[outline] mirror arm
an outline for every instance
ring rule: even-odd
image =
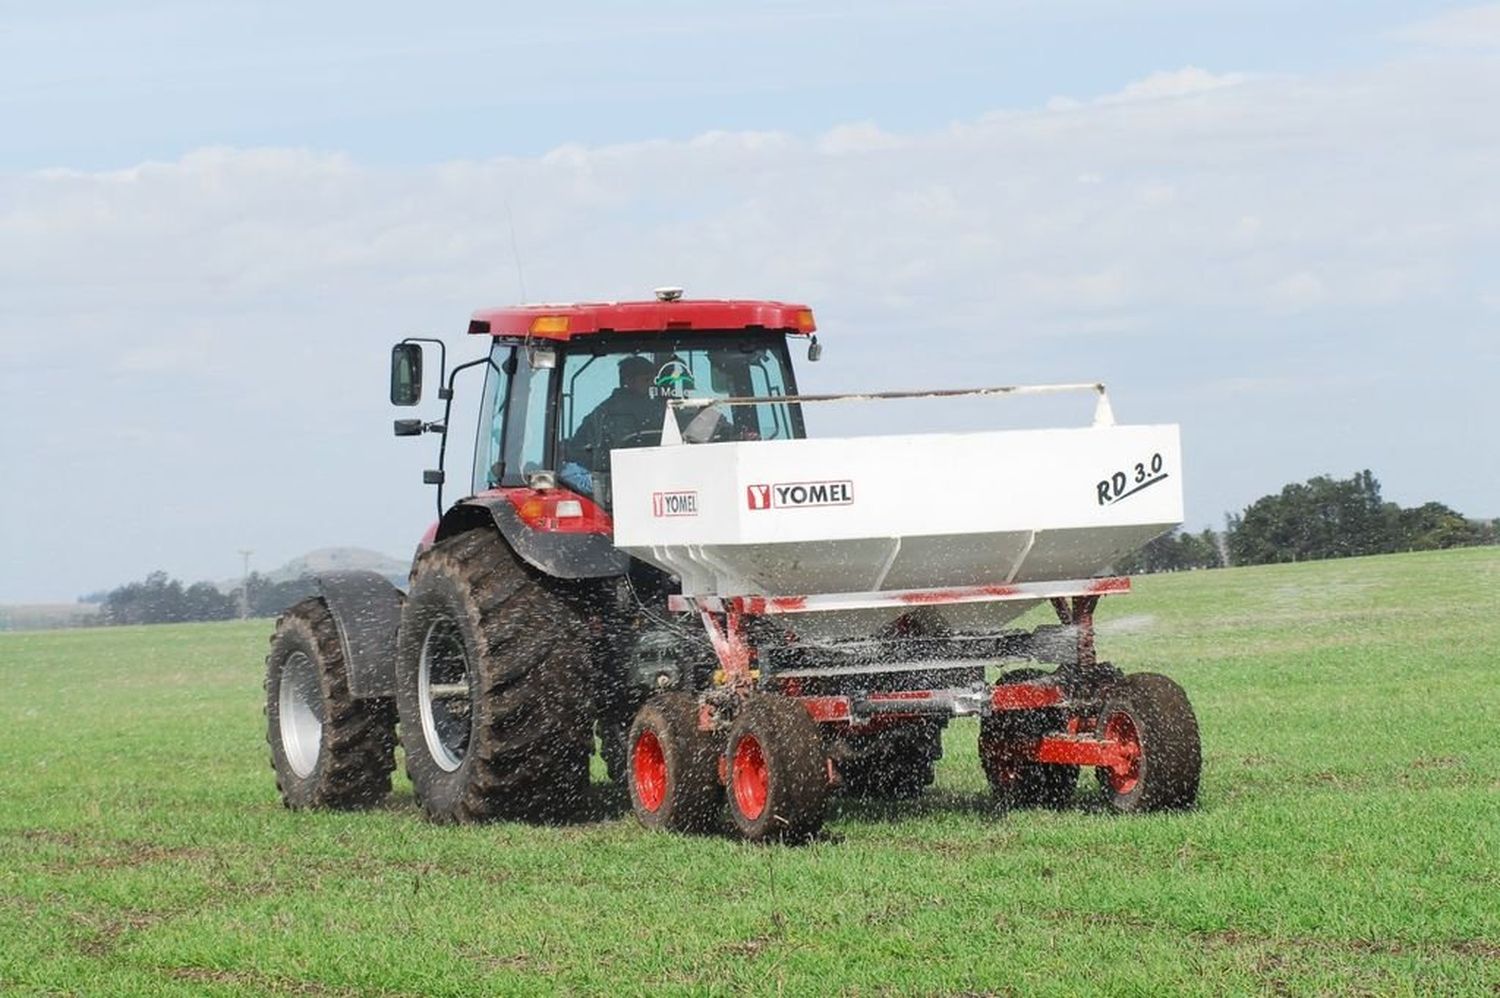
[[[459,372],[483,364],[488,364],[498,375],[502,373],[487,353],[486,355],[473,361],[458,365],[448,374],[446,386],[440,386],[439,395],[444,401],[444,415],[441,424],[428,424],[428,429],[441,434],[438,465],[436,475],[430,476],[424,472],[424,482],[437,485],[437,513],[440,521],[443,514],[443,492],[446,449],[448,438],[448,428],[450,424],[454,382]],[[445,357],[440,363],[445,363]]]
[[[439,400],[445,400],[451,397],[451,385],[447,388],[443,387],[446,374],[446,343],[441,339],[426,337],[406,337],[400,343],[429,343],[436,344],[440,352],[439,391]]]

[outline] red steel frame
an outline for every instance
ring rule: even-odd
[[[864,593],[847,593],[776,597],[754,596],[710,597],[669,596],[668,605],[673,612],[698,611],[722,669],[722,685],[738,695],[748,694],[755,686],[754,649],[744,636],[745,617],[826,611],[1048,599],[1062,624],[1077,628],[1077,666],[1085,671],[1096,666],[1093,614],[1101,595],[1129,593],[1129,577],[1111,577],[1096,579]],[[1017,759],[1039,763],[1100,767],[1124,780],[1137,769],[1140,752],[1139,741],[1085,732],[1079,716],[1070,718],[1067,730],[1011,746]],[[842,695],[802,696],[797,680],[788,680],[782,692],[799,700],[815,721],[865,730],[911,720],[923,712],[901,712],[900,704],[955,702],[957,691],[921,690],[869,693],[860,698],[863,706],[881,708],[879,713],[859,717],[852,697]],[[1027,682],[995,685],[980,706],[987,713],[1069,706],[1066,695],[1058,685]],[[712,710],[700,711],[700,725],[708,729],[713,723]]]

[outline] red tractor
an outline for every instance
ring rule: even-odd
[[[812,361],[821,353],[808,307],[771,301],[688,300],[665,288],[651,301],[482,309],[468,327],[489,346],[484,357],[439,372],[442,420],[397,419],[396,435],[441,434],[439,468],[423,477],[438,488],[438,518],[418,545],[406,594],[375,573],[334,573],[279,619],[266,663],[268,735],[278,787],[288,807],[363,808],[389,793],[398,733],[417,802],[433,821],[564,820],[590,798],[589,765],[597,744],[612,779],[625,782],[642,825],[682,831],[733,827],[748,840],[807,838],[821,827],[828,793],[912,797],[931,784],[949,718],[978,715],[982,763],[994,793],[1012,805],[1058,805],[1071,797],[1081,767],[1095,768],[1110,806],[1126,812],[1192,805],[1201,763],[1196,721],[1182,689],[1162,675],[1122,673],[1094,656],[1092,613],[1098,597],[1130,587],[1099,570],[1182,519],[1177,428],[1115,426],[1101,384],[858,396],[862,398],[1084,390],[1099,395],[1094,424],[1083,429],[807,440],[803,405],[850,398],[798,395],[788,344],[802,338]],[[459,372],[485,369],[469,495],[443,509],[446,439]],[[422,391],[423,340],[407,339],[392,350],[391,402],[414,406]],[[1060,622],[1020,631],[999,626],[1048,601]],[[954,453],[978,471],[918,489]],[[1029,663],[990,681],[985,672],[1020,659]]]

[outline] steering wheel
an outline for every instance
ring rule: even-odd
[[[616,441],[611,449],[624,449],[660,445],[662,432],[660,428],[634,431],[626,434]]]

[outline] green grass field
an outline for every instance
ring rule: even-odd
[[[1199,811],[1126,819],[1099,811],[1088,774],[1070,811],[995,813],[983,792],[971,721],[952,725],[936,791],[917,804],[886,808],[837,803],[825,840],[799,849],[646,834],[601,786],[607,819],[568,827],[434,827],[419,819],[403,776],[387,809],[361,814],[290,813],[279,806],[267,761],[260,683],[269,622],[0,635],[0,994],[469,994],[545,992],[1012,993],[1500,993],[1500,548],[1140,578],[1135,594],[1101,604],[1100,652],[1129,670],[1163,670],[1189,689],[1202,725],[1206,767]]]

